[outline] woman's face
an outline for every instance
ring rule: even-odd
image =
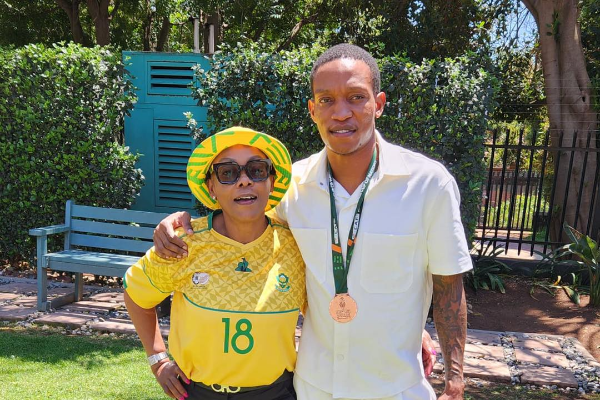
[[[258,182],[250,179],[246,170],[242,170],[237,181],[232,184],[224,184],[219,181],[215,168],[224,168],[220,172],[221,180],[233,181],[237,172],[236,164],[242,167],[247,165],[251,161],[268,159],[264,153],[255,147],[240,145],[235,145],[221,152],[214,160],[212,164],[210,178],[207,183],[211,196],[215,196],[225,215],[239,222],[250,222],[264,219],[264,214],[273,186],[274,176],[270,175],[270,167],[267,171],[267,179]],[[256,163],[252,167],[254,177],[262,177],[264,164]],[[224,167],[217,166],[223,163],[233,163]]]

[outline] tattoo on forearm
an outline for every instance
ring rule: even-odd
[[[446,381],[447,385],[450,380],[459,380],[462,384],[463,374],[463,361],[466,338],[467,322],[466,299],[463,286],[462,275],[457,275],[445,276],[433,275],[433,296],[434,318],[437,332],[444,359]]]

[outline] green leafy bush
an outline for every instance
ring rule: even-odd
[[[0,187],[0,218],[3,222],[0,227],[0,258],[17,258],[31,255],[35,243],[28,237],[28,229],[58,223],[64,220],[65,201],[70,198],[82,204],[112,207],[127,207],[139,191],[142,180],[141,171],[133,166],[138,156],[130,154],[127,148],[118,144],[124,115],[132,106],[134,98],[130,84],[123,80],[124,69],[119,54],[105,48],[85,48],[72,44],[49,47],[31,45],[15,50],[0,49]]]
[[[484,162],[484,142],[487,123],[486,116],[492,107],[493,78],[467,57],[440,61],[424,61],[420,64],[415,64],[406,59],[398,57],[388,57],[380,60],[382,75],[382,90],[386,92],[388,101],[384,115],[377,121],[377,127],[388,140],[424,153],[444,163],[456,178],[461,191],[463,219],[468,235],[473,234],[479,213],[482,183],[486,169]],[[303,49],[273,54],[262,52],[260,44],[252,44],[245,47],[226,48],[211,59],[210,71],[197,70],[197,78],[200,84],[193,94],[200,104],[208,107],[207,132],[213,132],[235,124],[248,126],[276,136],[289,147],[292,159],[297,160],[323,148],[320,137],[308,114],[307,101],[311,96],[309,76],[313,62],[323,50],[319,48]],[[197,140],[207,134],[190,119]]]
[[[478,220],[482,191],[482,185],[486,175],[487,167],[484,161],[484,148],[488,116],[494,106],[493,100],[496,83],[493,77],[479,66],[475,59],[464,56],[453,59],[437,60],[424,60],[419,64],[415,64],[404,58],[390,57],[383,59],[381,64],[382,80],[382,90],[386,92],[388,101],[384,114],[378,122],[378,127],[391,141],[420,152],[443,163],[456,179],[461,193],[461,215],[468,237],[472,237]]]
[[[318,48],[298,50],[273,54],[261,51],[260,45],[251,44],[246,47],[225,48],[211,59],[211,69],[207,71],[197,68],[196,75],[200,84],[193,94],[201,105],[208,107],[208,132],[217,132],[235,124],[245,126],[274,135],[285,143],[293,160],[298,160],[320,150],[323,146],[319,135],[308,113],[307,103],[311,95],[309,84],[309,77],[313,62],[323,50]],[[197,140],[204,138],[207,133],[199,129],[194,132]]]

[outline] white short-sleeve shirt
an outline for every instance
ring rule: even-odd
[[[358,313],[355,319],[345,324],[334,322],[328,313],[329,303],[336,293],[332,269],[330,202],[327,183],[325,150],[293,165],[293,183],[276,211],[278,218],[287,221],[297,242],[307,266],[306,274],[308,303],[299,350],[296,372],[302,379],[337,398],[379,398],[395,395],[422,381],[421,337],[432,296],[432,275],[454,275],[470,270],[472,265],[459,212],[459,192],[454,179],[441,164],[419,154],[385,142],[377,132],[380,165],[366,192],[362,217],[348,276],[348,291],[358,304]],[[347,198],[341,191],[336,195],[341,242],[345,244],[359,196],[358,189]]]

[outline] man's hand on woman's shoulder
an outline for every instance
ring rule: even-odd
[[[154,231],[153,238],[156,254],[163,258],[180,258],[187,257],[187,246],[183,240],[176,235],[175,230],[177,228],[182,227],[189,236],[194,234],[191,223],[191,218],[189,212],[177,212],[170,215],[161,221]]]

